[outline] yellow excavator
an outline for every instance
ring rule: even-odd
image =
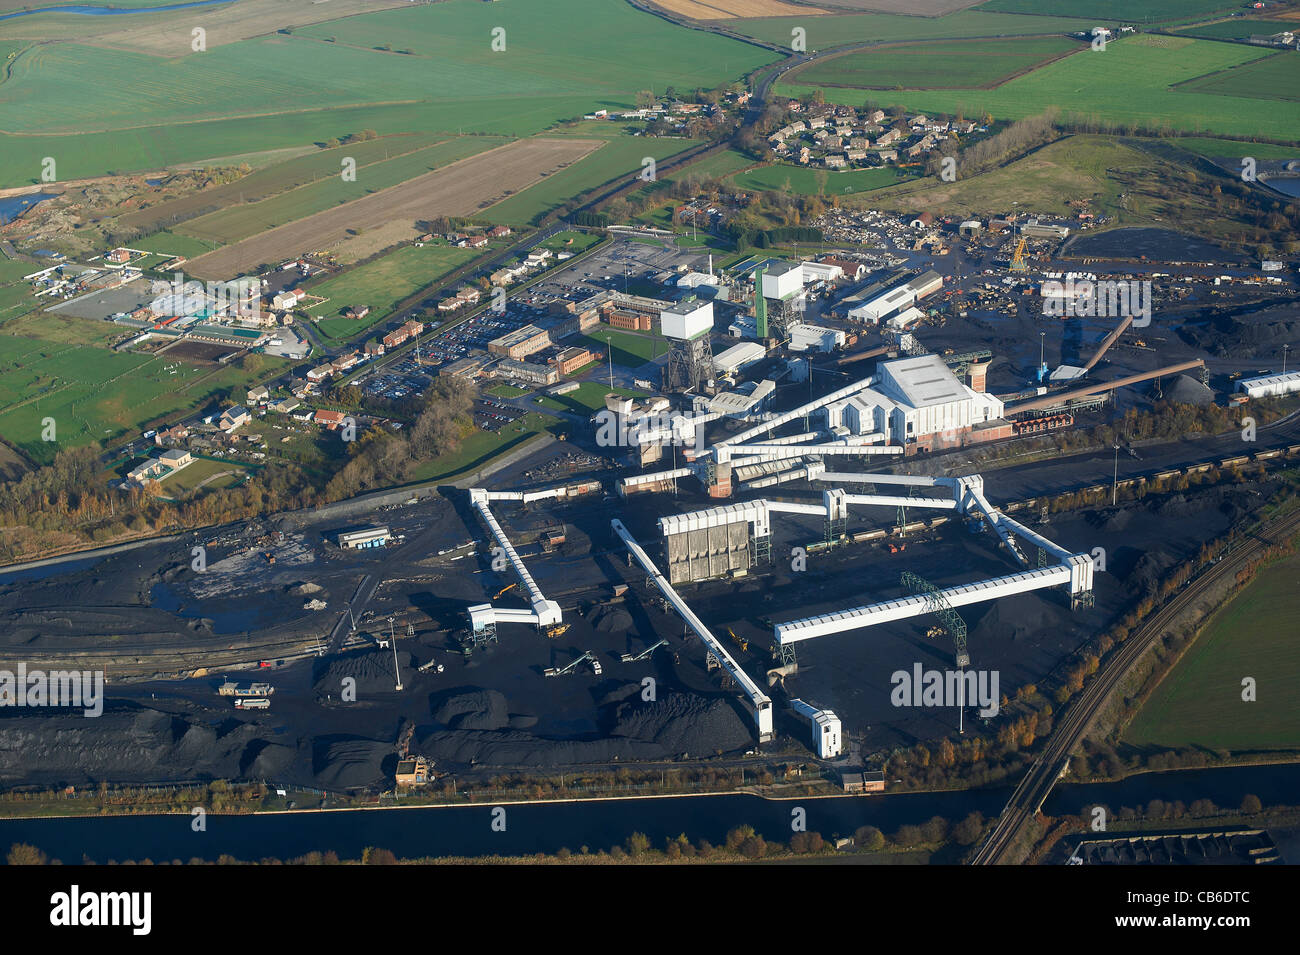
[[[747,652],[748,648],[748,641],[737,636],[732,629],[728,626],[727,631],[734,643],[739,647],[742,652]]]
[[[496,600],[500,598],[508,592],[518,586],[517,581],[506,586],[496,593],[492,599]]]

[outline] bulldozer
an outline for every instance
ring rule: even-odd
[[[551,626],[546,629],[545,634],[548,638],[553,639],[557,638],[565,633],[571,628],[570,624],[565,623]]]
[[[742,652],[747,652],[748,648],[748,640],[738,637],[730,627],[728,627],[727,631],[733,642],[739,647]]]

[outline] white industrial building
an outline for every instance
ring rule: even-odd
[[[1237,382],[1237,390],[1245,393],[1251,398],[1258,398],[1276,396],[1300,391],[1300,371],[1294,371],[1283,374],[1275,374],[1246,379],[1242,379]]]
[[[800,266],[804,282],[824,281],[831,282],[841,280],[844,276],[844,271],[841,266],[833,264],[813,262],[803,262]]]
[[[889,328],[901,332],[906,331],[920,321],[925,318],[925,313],[915,306],[910,306],[887,320],[884,324]]]
[[[787,330],[790,336],[789,347],[793,352],[812,351],[829,352],[845,344],[845,332],[836,329],[807,323],[796,323]]]
[[[703,272],[692,270],[677,278],[675,283],[678,288],[693,289],[703,286],[717,287],[719,281],[713,270],[713,261],[711,253],[708,258],[708,272]]]
[[[818,757],[824,759],[832,759],[842,755],[842,739],[841,720],[832,710],[820,710],[800,699],[792,699],[789,704],[790,708],[800,716],[809,721],[812,731],[812,746]]]
[[[975,427],[1000,419],[1004,413],[1004,403],[995,396],[974,390],[961,382],[937,355],[926,355],[881,363],[872,386],[826,406],[827,427],[842,427],[854,435],[879,434],[887,442],[904,446],[926,436],[946,432],[956,436]]]
[[[715,373],[720,376],[733,375],[748,366],[762,360],[766,356],[766,351],[763,345],[757,342],[742,342],[731,347],[714,357],[713,362]]]
[[[848,317],[852,320],[861,321],[868,324],[875,324],[909,306],[915,302],[915,293],[908,285],[903,285],[875,297],[849,310]]]
[[[872,324],[876,324],[915,304],[919,300],[942,288],[943,280],[939,274],[932,271],[927,271],[896,287],[880,294],[850,309],[847,314],[850,319]]]
[[[660,311],[660,325],[663,336],[667,338],[682,340],[692,339],[712,330],[714,318],[712,301],[688,300],[673,305]]]

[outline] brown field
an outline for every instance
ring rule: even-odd
[[[171,225],[234,205],[256,202],[337,174],[336,164],[325,171],[308,162],[284,165],[281,169],[256,171],[236,181],[208,188],[126,213],[119,218],[119,225],[150,231]],[[405,154],[439,141],[434,136],[415,136],[403,133],[379,138],[363,145],[367,153],[366,159],[358,159],[359,168],[369,161],[369,152],[385,148],[384,158]],[[329,154],[333,164],[344,151],[356,155],[357,147]],[[309,147],[309,155],[323,155],[326,151]]]
[[[821,6],[836,8],[835,12],[842,10],[857,12],[886,13],[927,17],[938,17],[976,6],[985,0],[820,0]]]
[[[169,57],[190,53],[192,29],[199,27],[205,29],[207,49],[269,34],[286,27],[301,27],[369,12],[408,6],[410,0],[330,0],[324,3],[313,0],[240,0],[239,3],[219,6],[212,9],[192,9],[184,11],[185,16],[100,34],[90,41],[95,45]],[[85,19],[117,20],[130,18],[92,18]]]
[[[267,231],[190,261],[190,270],[195,276],[209,278],[241,274],[256,266],[336,245],[352,231],[373,229],[398,220],[413,220],[440,216],[474,216],[483,209],[539,182],[545,177],[577,161],[603,144],[602,140],[532,138],[504,145],[334,208]]]
[[[781,0],[654,0],[652,4],[678,16],[696,20],[716,20],[773,17],[819,15],[831,12],[811,5],[785,3]]]

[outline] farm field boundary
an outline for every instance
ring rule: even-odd
[[[191,261],[190,268],[197,277],[212,278],[241,274],[263,263],[278,261],[303,252],[326,248],[342,240],[350,230],[373,228],[393,220],[475,215],[512,193],[530,186],[583,157],[601,145],[601,141],[536,137],[504,145],[384,190],[270,230]]]

